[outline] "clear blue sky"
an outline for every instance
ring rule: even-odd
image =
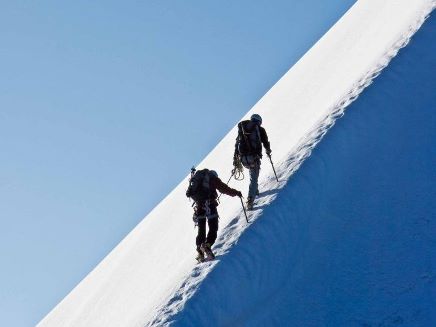
[[[200,161],[237,121],[349,8],[356,0],[212,1],[106,1],[92,2],[79,0],[72,2],[46,1],[11,1],[2,3],[0,17],[0,215],[1,222],[0,326],[32,326],[41,319],[189,172],[190,167]]]

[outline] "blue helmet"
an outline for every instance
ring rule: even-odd
[[[259,123],[259,125],[262,124],[262,120],[261,116],[257,114],[253,114],[250,119],[253,122]]]

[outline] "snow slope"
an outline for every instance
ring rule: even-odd
[[[276,200],[263,210],[262,216],[240,237],[239,242],[201,284],[199,289],[185,304],[181,312],[164,320],[175,322],[174,326],[375,326],[436,326],[436,182],[436,95],[435,91],[436,45],[436,18],[433,14],[413,38],[409,46],[400,53],[374,82],[347,110],[346,114],[325,137],[309,158],[277,196]]]
[[[322,319],[319,314],[329,315],[327,295],[344,286],[331,281],[324,281],[329,287],[310,289],[311,280],[319,282],[322,260],[314,262],[308,254],[315,254],[315,258],[322,259],[324,254],[336,248],[329,242],[330,249],[319,247],[331,230],[337,235],[336,226],[347,226],[351,220],[342,221],[340,217],[323,217],[323,221],[306,219],[306,213],[316,209],[319,214],[335,194],[315,192],[321,189],[325,171],[314,170],[322,176],[311,176],[299,179],[302,187],[294,188],[288,180],[335,120],[408,41],[434,7],[432,0],[364,0],[358,2],[246,115],[256,112],[262,115],[270,137],[280,183],[275,182],[270,166],[264,159],[260,182],[261,196],[254,211],[250,213],[250,224],[246,224],[238,199],[223,196],[219,209],[221,218],[219,238],[215,246],[219,260],[197,266],[193,258],[195,254],[195,231],[191,222],[192,210],[184,194],[187,183],[185,179],[57,306],[37,326],[133,326],[162,325],[171,321],[181,325],[205,325],[212,316],[219,325],[254,325],[269,322],[278,324],[285,319],[306,317],[305,325],[317,325]],[[223,180],[227,180],[230,170],[235,134],[233,129],[198,166],[216,169]],[[361,249],[357,248],[345,248],[341,257],[353,255]],[[232,186],[247,191],[246,178],[243,182],[232,182]],[[282,308],[280,299],[295,307],[294,312]],[[298,233],[282,235],[280,231],[295,231],[298,225]],[[297,204],[291,202],[305,188]],[[288,299],[287,292],[295,292],[295,298]],[[303,299],[304,306],[297,306],[299,297]],[[426,274],[423,279],[431,280],[434,275]],[[346,287],[363,287],[350,282]],[[322,294],[324,302],[314,300]],[[275,255],[279,250],[286,260]],[[288,235],[289,240],[283,249],[283,242]],[[333,220],[329,225],[323,224],[329,218]],[[309,315],[314,309],[319,315]],[[358,239],[366,237],[362,231]],[[280,320],[270,320],[271,315]],[[351,232],[345,228],[339,232]]]

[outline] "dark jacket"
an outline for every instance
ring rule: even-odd
[[[265,129],[256,123],[250,120],[241,121],[238,125],[238,135],[236,139],[234,156],[239,155],[246,155],[248,154],[257,155],[262,158],[262,146],[252,140],[256,140],[260,137],[260,141],[263,145],[266,151],[270,153],[270,145],[267,134]]]
[[[217,205],[218,203],[216,200],[218,196],[217,190],[221,192],[230,196],[235,196],[240,195],[239,191],[229,187],[207,169],[203,169],[196,172],[192,178],[191,176],[190,184],[186,192],[186,196],[194,200],[196,204],[203,204],[209,200],[209,204]],[[206,177],[207,179],[207,188],[202,187]]]
[[[230,187],[220,180],[221,179],[217,177],[213,177],[210,181],[210,186],[215,192],[216,194],[216,190],[220,191],[222,193],[233,197],[238,195],[239,193],[239,191]]]
[[[194,212],[194,219],[199,219],[206,218],[210,219],[218,217],[217,207],[219,203],[218,204],[217,197],[217,190],[223,193],[233,197],[234,196],[240,195],[240,192],[228,186],[224,183],[217,177],[213,176],[210,176],[209,184],[210,190],[209,198],[203,200],[195,201]],[[218,226],[215,227],[218,228]]]
[[[210,176],[210,182],[209,180],[210,189],[209,206],[214,207],[218,206],[217,195],[217,190],[224,194],[228,195],[233,197],[238,195],[239,191],[232,188],[227,185],[220,180],[220,178],[214,176]],[[195,202],[197,207],[201,211],[206,200],[202,201]]]
[[[217,190],[224,194],[226,194],[230,196],[234,196],[238,195],[239,191],[232,188],[223,182],[219,177],[211,176],[210,175],[209,185],[210,191],[210,195],[208,200],[211,200],[211,204],[215,205],[219,205],[217,200],[218,196]],[[206,201],[202,201],[200,202],[204,202]]]

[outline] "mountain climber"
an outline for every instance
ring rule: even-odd
[[[254,198],[259,194],[258,187],[258,180],[260,169],[262,154],[262,143],[267,155],[271,156],[271,149],[267,134],[264,128],[261,127],[262,121],[261,115],[253,114],[249,120],[241,121],[238,125],[238,134],[236,141],[233,162],[235,169],[242,170],[242,165],[249,170],[250,178],[250,182],[246,205],[250,211],[253,207]]]
[[[205,169],[196,171],[193,167],[191,171],[191,177],[189,186],[186,192],[186,196],[194,200],[194,211],[193,220],[198,226],[198,233],[196,239],[196,249],[198,254],[196,259],[200,262],[206,260],[211,260],[215,257],[211,249],[217,237],[218,225],[218,215],[217,208],[218,204],[217,197],[217,190],[232,197],[237,196],[242,198],[242,193],[235,189],[231,188],[221,181],[216,171]],[[208,233],[206,238],[206,220],[209,227]]]

